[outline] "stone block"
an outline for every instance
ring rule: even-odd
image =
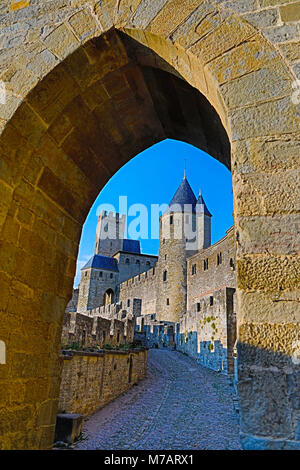
[[[296,22],[300,20],[300,2],[298,1],[299,2],[294,2],[288,5],[281,6],[279,10],[280,12],[281,18],[283,22]]]
[[[278,10],[274,8],[275,9],[269,9],[251,13],[249,13],[243,16],[243,18],[253,25],[258,28],[264,28],[276,25],[279,19],[279,17]]]
[[[80,414],[58,414],[56,419],[55,436],[55,442],[60,442],[58,441],[69,443],[73,443],[80,435],[82,431],[83,420],[83,416]]]
[[[146,28],[156,16],[164,6],[167,2],[167,0],[157,0],[154,2],[150,0],[142,0],[139,5],[134,14],[130,22],[136,27],[142,28]]]
[[[279,47],[283,54],[289,61],[293,61],[300,60],[300,41],[296,41],[294,42],[289,42],[280,44]]]
[[[201,39],[193,46],[190,48],[190,52],[195,55],[205,63],[207,63],[244,42],[251,37],[255,35],[256,31],[250,24],[235,17],[236,16],[231,16],[223,22],[212,32]]]
[[[268,39],[273,43],[283,43],[287,41],[300,39],[299,38],[299,34],[297,26],[292,24],[288,25],[276,26],[263,29],[263,32]]]
[[[286,68],[278,61],[277,66],[261,68],[260,70],[252,72],[234,80],[228,82],[221,87],[221,92],[228,108],[242,107],[265,101],[273,98],[286,96],[292,91],[291,82],[287,74]]]
[[[184,8],[182,8],[182,0],[169,0],[155,18],[153,19],[148,27],[148,30],[155,34],[166,36],[172,33],[178,26],[182,24],[185,19],[189,17],[192,12],[199,6],[199,0],[189,0],[184,2]]]
[[[47,36],[42,40],[48,49],[60,59],[64,59],[66,57],[78,47],[79,47],[80,43],[77,39],[73,33],[70,28],[68,28],[65,24],[61,24],[56,28]]]
[[[230,116],[232,132],[232,137],[233,141],[237,140],[246,139],[252,137],[268,136],[296,132],[299,130],[299,113],[300,103],[297,105],[293,104],[290,96],[251,107],[239,109],[231,112]]]
[[[83,9],[76,13],[69,19],[69,23],[71,26],[74,32],[80,41],[83,41],[95,35],[96,31],[98,30],[100,35],[100,30],[99,26],[95,20],[95,19],[87,9]]]
[[[298,256],[288,256],[248,255],[237,261],[238,267],[238,288],[246,290],[253,290],[271,292],[275,292],[279,290],[292,290],[299,287],[299,278],[300,262]]]
[[[211,71],[212,75],[218,80],[219,84],[224,83],[260,69],[264,67],[273,66],[277,54],[266,42],[262,44],[261,40],[258,36],[254,36],[251,40],[246,41],[242,44],[223,55],[210,62],[206,68]]]

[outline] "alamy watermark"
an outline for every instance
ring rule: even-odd
[[[119,207],[116,209],[112,204],[103,204],[99,205],[96,212],[97,216],[102,215],[103,224],[104,228],[99,235],[101,239],[108,239],[113,240],[119,238],[125,238],[151,240],[162,238],[160,239],[165,240],[172,239],[184,241],[187,250],[199,250],[199,233],[197,220],[204,210],[203,205],[199,204],[195,205],[189,204],[182,205],[178,204],[169,205],[165,203],[161,204],[151,204],[150,208],[141,203],[136,203],[128,206],[127,196],[119,196]],[[118,223],[117,222],[116,213],[123,214],[123,219],[121,214]]]

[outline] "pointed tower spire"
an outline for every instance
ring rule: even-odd
[[[201,189],[199,189],[199,194],[196,206],[197,210],[198,213],[202,212],[206,215],[210,217],[213,215],[209,212],[209,211],[203,198]]]
[[[186,159],[184,159],[185,164],[184,167],[184,179],[186,179]]]

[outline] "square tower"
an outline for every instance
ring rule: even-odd
[[[99,214],[97,226],[95,248],[95,254],[100,255],[106,256],[110,256],[123,249],[123,244],[125,229],[126,219],[126,215],[121,215],[118,213],[103,211]]]

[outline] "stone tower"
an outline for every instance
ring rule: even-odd
[[[197,233],[197,237],[198,251],[205,248],[209,247],[211,244],[211,218],[212,216],[208,209],[202,195],[200,190],[199,195],[196,206]]]
[[[159,260],[157,264],[157,275],[158,279],[157,290],[156,317],[159,321],[167,321],[178,322],[180,317],[186,312],[187,282],[187,258],[206,246],[210,245],[210,219],[211,215],[208,210],[201,195],[197,200],[189,184],[185,173],[184,178],[173,197],[167,209],[160,219],[160,231]]]
[[[111,212],[107,213],[107,211],[102,211],[98,218],[95,247],[95,254],[107,256],[111,256],[117,252],[117,251],[122,250],[124,237],[126,220],[126,216]]]
[[[89,310],[100,306],[105,303],[105,299],[108,295],[113,302],[116,291],[116,287],[119,281],[119,273],[117,259],[95,254],[92,257],[81,270],[81,279],[79,287],[79,293],[78,298],[77,311],[83,313]]]

